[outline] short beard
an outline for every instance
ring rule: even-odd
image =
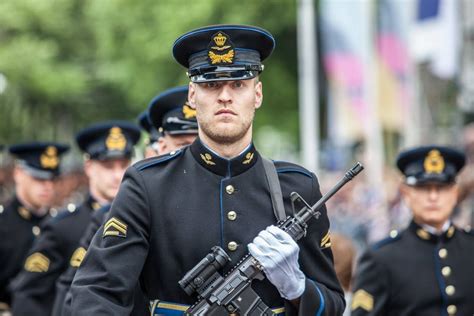
[[[225,129],[222,131],[217,131],[207,122],[199,122],[199,116],[198,119],[199,125],[199,129],[209,138],[216,143],[224,145],[230,145],[235,143],[241,140],[247,133],[252,127],[252,124],[255,113],[255,110],[249,121],[243,122],[240,129],[236,132]]]

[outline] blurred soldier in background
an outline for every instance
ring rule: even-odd
[[[465,155],[449,147],[427,146],[412,149],[401,153],[397,160],[397,166],[406,178],[400,189],[404,200],[412,212],[413,219],[408,228],[399,233],[393,231],[388,238],[378,243],[361,257],[356,274],[353,298],[351,306],[352,315],[474,315],[474,236],[472,232],[458,229],[451,222],[452,213],[457,203],[459,189],[455,179],[465,162]]]
[[[338,233],[331,233],[331,245],[333,253],[334,259],[334,265],[337,277],[343,289],[345,294],[346,302],[351,302],[352,279],[354,264],[356,257],[356,252],[355,247],[352,241],[346,236],[342,234]],[[347,316],[350,315],[350,307],[351,306],[347,305],[343,316]]]
[[[168,90],[153,99],[150,103],[148,109],[139,116],[139,121],[142,128],[150,133],[150,141],[149,146],[153,150],[148,153],[154,153],[154,156],[167,154],[169,152],[177,150],[193,141],[197,136],[197,122],[194,112],[189,112],[187,101],[188,87],[181,87]],[[79,260],[71,260],[68,268],[60,277],[57,284],[57,292],[53,310],[53,316],[65,316],[71,314],[71,296],[67,293],[73,280],[75,274],[83,259]],[[75,252],[85,253],[95,233],[99,228],[103,221],[109,208],[105,207],[93,215],[93,218],[81,240],[79,247]],[[147,307],[148,303],[143,301],[144,294],[138,288],[135,293],[134,306],[131,315],[144,315],[143,307]],[[161,151],[158,151],[158,139],[163,138],[160,142]],[[153,115],[153,119],[147,118],[150,113]],[[169,120],[173,124],[167,123]],[[145,312],[149,312],[147,308]]]
[[[148,110],[144,110],[137,118],[137,120],[141,128],[147,133],[147,137],[144,142],[145,146],[144,155],[144,159],[149,158],[158,155],[157,143],[159,136],[158,132],[151,124],[148,117]]]
[[[198,132],[198,127],[196,119],[196,111],[190,107],[187,100],[188,90],[187,85],[166,90],[152,99],[148,106],[147,110],[140,114],[139,119],[140,126],[149,133],[149,141],[145,153],[145,158],[162,155],[192,143],[196,137]]]
[[[131,123],[119,121],[110,121],[89,126],[78,133],[76,139],[78,146],[85,154],[84,170],[89,180],[89,195],[86,201],[78,207],[70,203],[66,209],[45,224],[42,235],[38,239],[30,251],[23,270],[19,273],[13,282],[13,302],[12,311],[14,315],[50,315],[55,297],[55,283],[62,272],[66,270],[70,261],[74,263],[82,258],[84,253],[76,251],[79,241],[91,219],[93,212],[103,205],[110,203],[115,196],[126,168],[130,165],[133,148],[140,136],[139,128]]]
[[[54,181],[59,176],[61,155],[68,150],[69,146],[56,143],[46,142],[42,143],[32,143],[13,145],[9,148],[9,152],[15,157],[15,165],[13,174],[15,185],[15,195],[10,203],[5,206],[0,205],[0,311],[9,309],[11,302],[11,294],[9,290],[9,286],[12,279],[20,271],[28,252],[33,242],[41,233],[40,223],[49,215],[50,207],[54,199]],[[32,261],[27,261],[24,266],[30,266]]]

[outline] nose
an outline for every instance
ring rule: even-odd
[[[218,98],[218,102],[225,105],[230,103],[232,102],[232,98],[229,86],[228,84],[223,84],[222,87],[219,92]]]
[[[432,200],[436,200],[439,194],[439,188],[435,186],[434,186],[429,189],[429,198]]]

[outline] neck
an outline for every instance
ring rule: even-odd
[[[38,217],[42,217],[43,216],[48,212],[49,208],[47,207],[39,207],[34,205],[27,200],[22,192],[17,192],[16,194],[17,198],[22,205],[32,214]]]
[[[94,188],[91,186],[89,190],[91,195],[95,201],[96,201],[102,206],[111,202],[111,201],[101,194],[100,193],[96,188]]]
[[[252,138],[252,133],[250,128],[245,136],[236,141],[231,142],[227,142],[223,141],[224,142],[217,141],[210,138],[199,130],[199,137],[202,142],[210,149],[221,157],[231,159],[237,156],[243,152],[247,148],[251,142]]]

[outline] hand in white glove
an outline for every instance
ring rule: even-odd
[[[299,252],[299,248],[295,241],[285,232],[279,228],[273,225],[260,232],[248,246],[249,251],[254,258],[257,259],[264,268],[264,271],[268,279],[278,290],[281,296],[289,301],[300,297],[303,293],[305,289],[305,277],[300,269],[298,261]]]

